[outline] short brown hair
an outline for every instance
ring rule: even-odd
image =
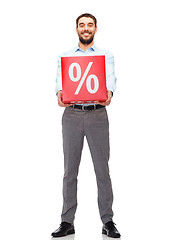
[[[93,15],[88,13],[83,13],[85,14],[81,14],[76,20],[76,26],[78,29],[78,23],[79,19],[83,17],[92,18],[94,20],[95,26],[96,28],[97,24],[97,20]]]

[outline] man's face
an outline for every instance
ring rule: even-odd
[[[88,17],[89,18],[85,17],[83,17],[79,19],[78,24],[78,28],[77,26],[76,31],[79,37],[80,42],[86,45],[90,44],[93,41],[95,33],[96,33],[97,29],[97,27],[95,27],[95,24],[93,19]]]

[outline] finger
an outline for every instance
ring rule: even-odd
[[[58,97],[58,105],[60,106],[64,105],[63,104],[60,97]]]
[[[99,104],[103,106],[106,106],[106,102],[97,102],[97,104]]]

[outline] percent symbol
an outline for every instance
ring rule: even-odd
[[[97,92],[99,88],[99,81],[96,75],[92,74],[87,77],[89,71],[93,63],[94,62],[89,62],[87,67],[81,79],[81,68],[79,64],[77,63],[72,63],[69,68],[69,75],[70,79],[74,82],[76,82],[80,80],[80,82],[75,92],[75,94],[78,94],[87,76],[86,85],[87,89],[89,93],[93,94]],[[91,84],[91,80],[93,79],[94,81],[94,89],[92,89]],[[76,71],[77,73],[75,78],[74,74],[74,68],[76,68]]]

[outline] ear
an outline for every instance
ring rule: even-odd
[[[97,28],[96,26],[95,33],[97,33]]]
[[[76,26],[76,32],[78,35],[78,28]]]

